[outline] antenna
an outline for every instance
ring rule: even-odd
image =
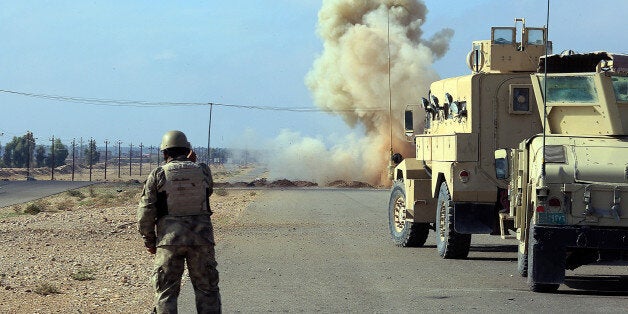
[[[388,62],[388,81],[389,103],[389,117],[390,139],[390,152],[388,170],[388,176],[391,180],[394,178],[393,171],[394,168],[392,158],[393,160],[393,129],[392,122],[393,124],[392,113],[392,102],[391,79],[391,64],[390,41],[390,12],[391,6],[387,10],[387,40]]]
[[[549,41],[548,43],[549,26],[550,4],[550,0],[547,0],[547,14],[546,18],[545,45],[544,71],[544,84],[543,91],[544,89],[543,102],[543,135],[541,169],[541,178],[543,185],[545,181],[546,171],[545,155],[546,155],[545,149],[546,143],[547,115],[547,93],[548,95],[547,86],[547,65],[548,49]]]
[[[391,79],[391,64],[390,41],[390,8],[388,8],[387,13],[387,38],[388,60],[388,81],[389,103],[389,116],[390,138],[390,154],[392,157],[393,151],[393,139],[392,116],[392,102]]]

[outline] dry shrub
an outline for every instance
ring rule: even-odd
[[[82,192],[79,190],[70,190],[66,192],[69,196],[78,198],[80,200],[84,199],[86,197],[83,192]]]
[[[59,294],[61,293],[59,289],[55,286],[53,284],[47,283],[41,283],[41,284],[37,286],[34,290],[35,293],[42,295]]]
[[[56,209],[60,211],[63,211],[70,210],[74,207],[75,203],[74,200],[67,198],[62,198],[56,205]]]
[[[45,201],[40,200],[29,204],[27,205],[25,211],[24,209],[24,213],[34,215],[47,210],[49,205],[49,203]]]

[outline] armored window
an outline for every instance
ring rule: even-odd
[[[530,109],[530,99],[529,101],[530,92],[529,88],[513,88],[512,98],[513,111],[518,112],[528,112]]]
[[[548,103],[594,103],[598,101],[597,91],[594,84],[594,80],[592,76],[547,76],[547,94],[546,98]],[[541,88],[544,90],[544,76],[538,76]]]
[[[544,30],[542,29],[526,29],[527,33],[527,44],[530,45],[544,45]]]
[[[531,85],[529,84],[511,84],[509,88],[510,90],[510,101],[509,114],[532,114],[532,106],[534,106],[534,103],[532,103],[531,97],[533,97]]]
[[[500,28],[497,27],[493,28],[493,34],[492,43],[495,44],[513,44],[515,40],[515,29],[513,28]]]
[[[611,77],[616,100],[619,102],[628,102],[628,77],[613,76],[612,79]]]

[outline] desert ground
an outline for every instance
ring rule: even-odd
[[[149,279],[152,267],[152,256],[145,251],[136,227],[136,207],[142,187],[139,176],[121,178],[116,182],[108,182],[66,192],[29,203],[0,208],[0,311],[4,313],[138,313],[149,312],[152,305],[152,290]],[[216,188],[211,200],[216,238],[220,242],[221,230],[229,227],[247,205],[258,197],[262,191]],[[19,170],[2,169],[1,179],[24,179],[25,175]],[[235,174],[220,168],[213,169],[216,181],[223,180]],[[35,178],[41,180],[49,179],[50,172],[34,169]],[[70,180],[69,174],[59,170],[55,175],[55,179]],[[80,176],[75,174],[75,180],[87,180],[83,171]],[[150,171],[146,168],[143,172],[144,177]],[[247,171],[246,167],[235,172]],[[103,173],[91,173],[94,177]]]

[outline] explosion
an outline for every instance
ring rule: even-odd
[[[423,1],[409,0],[324,0],[318,15],[318,33],[323,41],[324,49],[304,81],[312,93],[315,104],[320,108],[332,114],[340,115],[352,129],[360,125],[364,127],[365,133],[361,139],[352,135],[340,140],[328,150],[321,139],[300,138],[298,133],[285,131],[274,141],[282,150],[281,156],[273,161],[271,167],[274,175],[289,174],[315,180],[320,184],[336,180],[362,180],[375,185],[388,185],[386,171],[390,154],[392,122],[392,145],[395,151],[409,157],[414,155],[414,149],[404,138],[401,118],[406,104],[416,104],[421,96],[427,94],[430,83],[439,78],[432,64],[447,51],[454,30],[444,28],[429,39],[424,39],[421,27],[425,21],[427,9]]]

